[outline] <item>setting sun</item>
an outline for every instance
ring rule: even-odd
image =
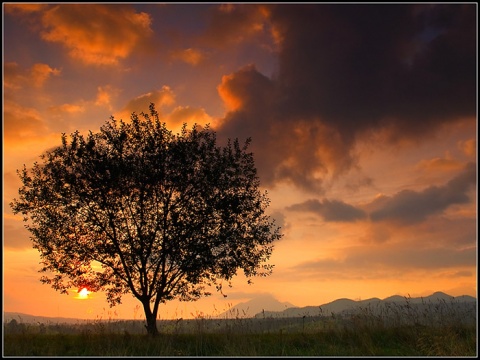
[[[85,288],[81,288],[78,292],[78,298],[81,299],[87,299],[89,294],[90,294],[90,292],[87,288],[83,287]]]

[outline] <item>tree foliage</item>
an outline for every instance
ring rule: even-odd
[[[77,131],[69,136],[62,134],[62,145],[44,153],[29,171],[25,166],[18,173],[23,185],[19,190],[19,198],[10,203],[14,212],[23,214],[35,248],[40,252],[43,276],[40,280],[65,294],[69,288],[87,287],[91,291],[104,291],[111,306],[119,304],[123,295],[129,293],[142,302],[146,316],[148,333],[156,334],[156,318],[159,304],[173,299],[194,300],[208,294],[207,289],[213,284],[220,292],[224,281],[229,282],[240,268],[247,277],[270,275],[273,266],[267,263],[273,249],[273,242],[281,237],[279,229],[265,213],[269,200],[266,192],[261,192],[252,153],[247,152],[250,139],[242,147],[237,139],[222,147],[217,145],[215,132],[208,127],[187,129],[186,124],[176,136],[161,121],[152,103],[149,114],[132,114],[130,122],[118,121],[112,117],[101,127],[100,132],[83,136]]]

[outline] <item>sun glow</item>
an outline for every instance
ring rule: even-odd
[[[87,299],[90,293],[90,291],[85,287],[78,290],[78,294],[77,298],[80,299]]]

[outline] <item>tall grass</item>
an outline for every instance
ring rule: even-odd
[[[307,316],[292,318],[274,318],[268,317],[252,318],[233,310],[223,318],[208,317],[198,312],[193,320],[162,320],[158,322],[161,335],[154,338],[144,335],[145,330],[141,321],[118,321],[110,319],[72,325],[58,324],[25,324],[17,320],[4,324],[4,356],[245,356],[473,356],[477,355],[476,303],[466,306],[446,302],[413,304],[407,297],[405,303],[393,303],[382,306],[372,305],[342,314]]]

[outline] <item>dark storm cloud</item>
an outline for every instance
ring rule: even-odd
[[[288,210],[295,211],[310,212],[322,216],[327,221],[350,222],[362,219],[366,217],[365,212],[341,201],[333,200],[332,201],[325,199],[321,201],[315,199],[311,199],[301,203],[292,205],[286,208]]]
[[[431,186],[420,192],[409,190],[404,190],[391,197],[384,196],[371,203],[370,207],[377,208],[371,212],[370,217],[373,221],[391,220],[405,224],[412,224],[422,222],[430,215],[442,212],[451,205],[468,203],[470,200],[468,193],[471,187],[475,186],[476,182],[476,165],[473,163],[469,163],[461,174],[452,179],[445,186]]]
[[[344,143],[336,130],[318,121],[310,121],[300,118],[286,117],[281,112],[279,107],[275,105],[279,100],[277,83],[262,74],[251,64],[230,75],[224,76],[218,90],[229,110],[218,130],[220,137],[241,138],[253,137],[252,149],[255,154],[256,163],[261,179],[267,184],[272,184],[276,181],[283,180],[289,181],[304,189],[322,192],[323,176],[330,170],[334,173],[339,173],[344,169],[349,168],[353,160],[349,155],[350,147]]]
[[[376,132],[384,134],[385,140],[420,139],[433,134],[440,125],[468,116],[474,117],[476,109],[476,8],[474,4],[452,5],[448,4],[428,5],[402,4],[384,5],[348,4],[327,5],[323,4],[289,5],[268,6],[268,20],[279,46],[279,69],[272,78],[266,78],[253,67],[243,69],[223,79],[224,99],[234,93],[237,97],[237,107],[230,109],[219,129],[224,136],[233,137],[245,134],[253,137],[256,156],[264,168],[260,168],[260,176],[268,183],[287,179],[303,189],[320,191],[325,175],[335,176],[355,165],[354,146],[357,138]]]
[[[284,109],[296,113],[301,110],[304,116],[319,115],[338,128],[344,128],[343,133],[355,132],[364,127],[379,126],[388,117],[397,122],[396,127],[410,135],[414,133],[420,136],[439,121],[445,121],[451,117],[475,115],[475,79],[476,57],[475,5],[442,5],[421,7],[414,5],[342,5],[317,5],[276,7],[272,14],[272,22],[276,24],[284,39],[280,59],[280,70],[279,79],[283,94],[288,95]]]

